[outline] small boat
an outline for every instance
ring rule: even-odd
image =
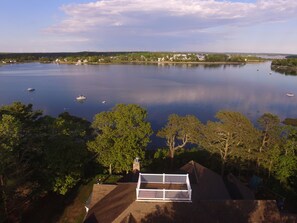
[[[27,88],[27,91],[32,92],[36,90],[33,88]]]
[[[291,97],[295,96],[294,95],[293,93],[287,93],[286,96]]]
[[[85,100],[86,100],[86,96],[82,95],[78,95],[80,96],[76,97],[76,100],[80,101]]]
[[[103,99],[102,104],[105,104],[107,102],[104,100]]]

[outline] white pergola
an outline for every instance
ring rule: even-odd
[[[152,201],[154,202],[159,201],[165,202],[163,201],[178,202],[191,202],[192,191],[190,183],[188,174],[149,174],[139,173],[139,176],[136,191],[136,201]],[[148,189],[146,185],[151,185]],[[181,188],[179,189],[170,189],[172,188]]]

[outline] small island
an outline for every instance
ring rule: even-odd
[[[282,74],[289,75],[297,75],[297,58],[292,57],[288,57],[285,59],[281,59],[273,60],[271,64],[271,69],[274,71],[278,72]]]

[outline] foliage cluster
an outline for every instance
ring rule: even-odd
[[[273,60],[271,64],[271,69],[277,72],[287,75],[297,75],[297,58],[288,58],[286,59],[281,59]]]
[[[72,116],[67,113],[63,113],[56,118],[48,116],[43,116],[41,110],[34,111],[31,104],[25,105],[19,102],[16,102],[10,105],[0,107],[0,154],[1,210],[7,214],[14,208],[13,203],[21,198],[26,201],[31,200],[47,191],[54,191],[62,195],[72,188],[83,178],[84,172],[83,172],[85,163],[90,155],[86,148],[86,143],[90,130],[90,123],[82,119]]]
[[[180,53],[158,52],[109,52],[111,53],[103,52],[80,52],[76,53],[26,53],[20,54],[14,53],[4,54],[0,54],[0,63],[12,63],[35,62],[48,63],[52,62],[63,63],[68,63],[72,64],[77,63],[93,64],[112,63],[128,63],[139,62],[146,63],[169,62],[197,62],[201,61],[210,62],[229,62],[244,63],[248,61],[261,61],[262,59],[258,57],[249,55],[248,56],[231,54],[230,55],[224,54],[209,54],[187,53]]]
[[[289,58],[287,59],[277,59],[272,61],[272,65],[279,66],[286,66],[293,67],[297,66],[297,58]]]
[[[207,151],[215,156],[220,158],[221,168],[221,174],[224,175],[226,171],[225,168],[237,162],[238,164],[237,169],[241,172],[253,173],[268,178],[272,177],[278,180],[285,189],[296,196],[297,178],[297,128],[293,126],[287,126],[282,124],[278,116],[268,113],[264,114],[259,118],[257,128],[242,114],[238,112],[226,111],[219,111],[216,115],[217,121],[209,121],[205,124],[200,123],[196,117],[192,116],[187,116],[183,117],[176,115],[170,115],[167,125],[156,134],[159,136],[165,138],[169,149],[168,156],[173,159],[175,151],[184,148],[190,143],[194,144],[199,148]],[[159,159],[164,156],[164,150],[157,150],[155,157]]]
[[[286,57],[287,59],[292,58],[297,58],[297,55],[290,55]]]
[[[110,175],[114,170],[115,172],[130,171],[133,161],[137,157],[144,160],[144,151],[148,144],[150,139],[149,138],[152,132],[150,123],[146,121],[147,117],[147,111],[137,105],[130,105],[118,104],[110,112],[102,112],[96,115],[92,124],[92,126],[96,133],[96,138],[93,140],[88,142],[88,148],[92,151],[98,154],[97,159],[104,167],[108,167]]]
[[[277,116],[269,113],[264,114],[260,117],[256,126],[241,113],[229,111],[219,111],[216,115],[214,120],[203,124],[194,115],[181,116],[174,114],[169,116],[167,124],[155,134],[161,138],[165,138],[168,148],[160,148],[155,151],[145,151],[153,132],[150,124],[147,120],[147,111],[139,106],[119,104],[110,111],[102,112],[96,115],[92,123],[64,112],[57,117],[44,116],[40,110],[34,111],[31,104],[25,105],[19,102],[0,107],[0,187],[1,207],[2,213],[8,214],[14,201],[20,198],[33,199],[37,196],[50,191],[64,195],[87,177],[86,170],[92,168],[95,161],[111,173],[124,173],[131,170],[133,160],[137,157],[145,161],[146,168],[156,170],[164,165],[169,158],[171,164],[164,169],[170,170],[175,165],[183,165],[186,160],[193,159],[197,151],[205,159],[219,161],[221,165],[213,169],[220,169],[222,175],[231,170],[231,166],[241,173],[255,173],[267,179],[273,178],[287,191],[296,196],[297,178],[297,127],[293,125],[297,120],[289,118],[290,125],[284,125]],[[180,163],[173,162],[176,156],[181,157]],[[184,152],[193,147],[195,152]]]

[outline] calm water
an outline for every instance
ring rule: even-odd
[[[176,113],[181,115],[194,114],[203,122],[209,119],[213,119],[216,112],[222,109],[240,111],[253,121],[265,112],[270,112],[278,115],[282,118],[290,117],[297,118],[297,77],[291,76],[286,76],[270,71],[270,62],[258,64],[249,64],[242,66],[177,66],[137,65],[81,65],[83,66],[32,63],[28,64],[19,64],[0,66],[0,105],[9,104],[15,101],[20,101],[24,103],[32,103],[36,109],[42,109],[44,113],[55,116],[64,111],[68,111],[72,114],[92,120],[94,114],[108,110],[118,103],[134,103],[139,104],[147,109],[149,113],[149,119],[153,125],[154,129],[160,128],[166,121],[169,114]],[[87,99],[84,103],[79,103],[74,99],[80,94],[86,95]],[[37,90],[31,93],[25,90],[30,86]],[[295,97],[286,97],[287,92],[295,93]],[[103,100],[107,101],[104,105]]]

